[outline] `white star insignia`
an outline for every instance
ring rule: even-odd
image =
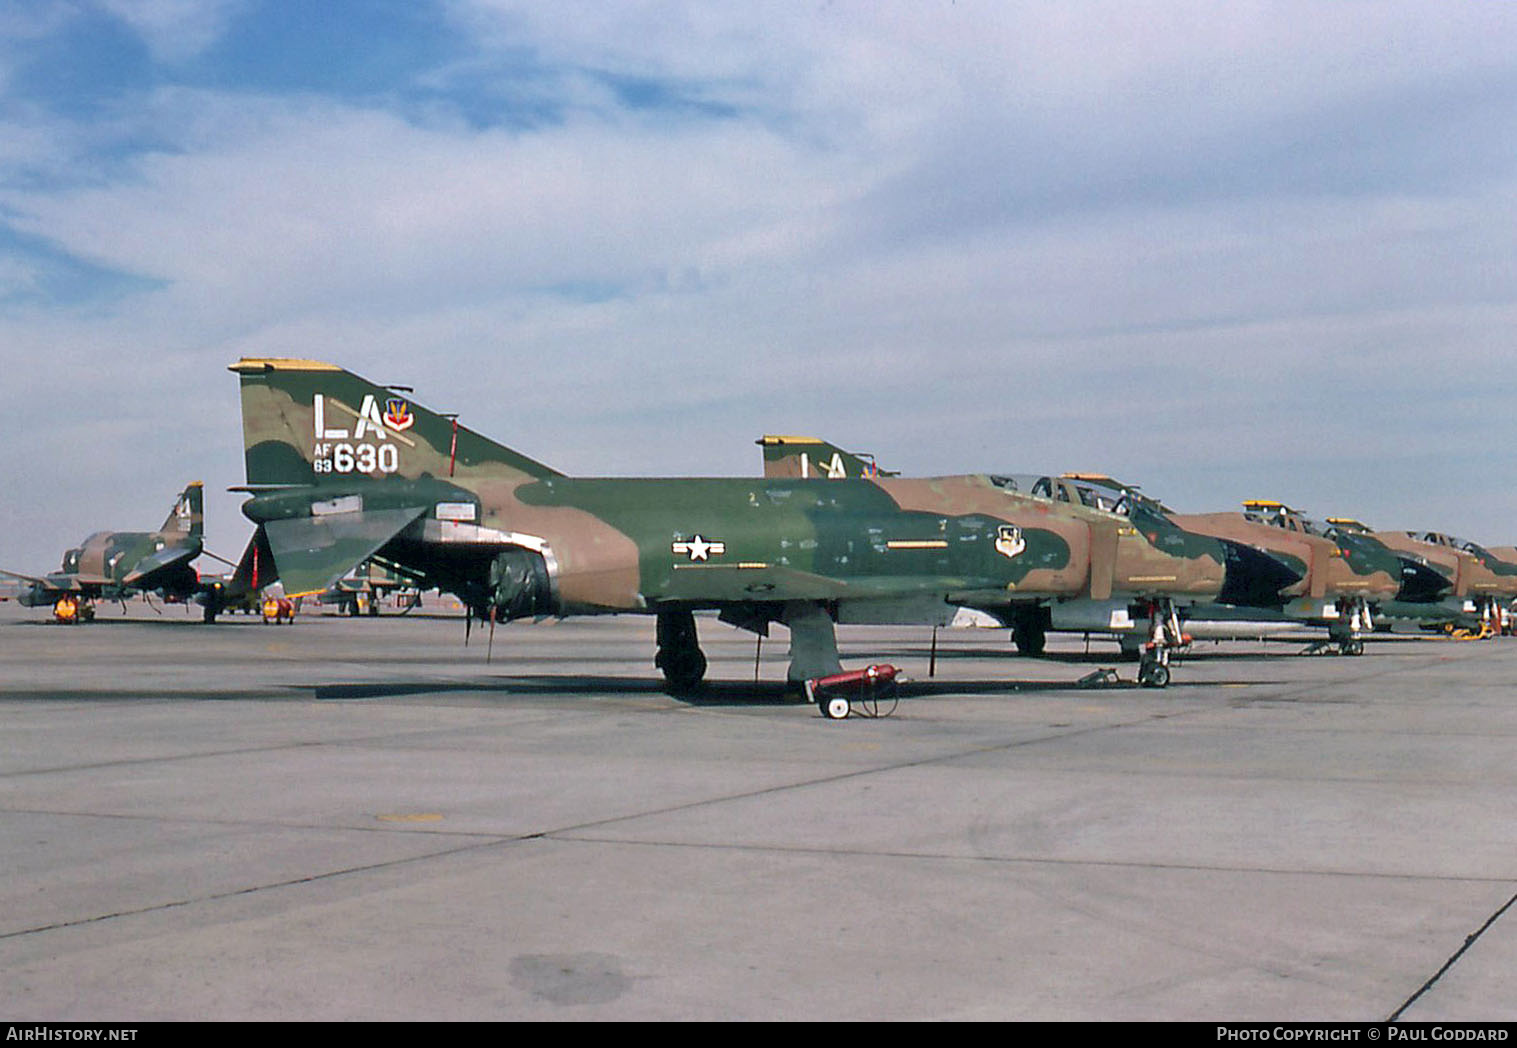
[[[708,560],[710,555],[723,555],[726,551],[725,543],[721,541],[707,541],[701,535],[697,534],[689,541],[676,541],[672,543],[671,551],[676,554],[686,554],[692,562]]]

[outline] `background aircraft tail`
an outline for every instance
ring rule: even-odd
[[[411,401],[408,392],[378,385],[329,363],[285,358],[244,358],[229,368],[240,375],[247,485],[258,489],[311,485],[327,481],[395,477],[413,479],[422,476],[470,478],[551,477],[561,474]]]
[[[159,531],[184,534],[192,536],[201,536],[203,532],[204,513],[203,508],[203,482],[195,481],[190,483],[178,496],[173,508]]]
[[[810,437],[766,435],[757,441],[763,448],[765,477],[782,477],[835,479],[886,476],[897,476],[897,472],[880,470],[871,454],[848,452],[819,439]]]

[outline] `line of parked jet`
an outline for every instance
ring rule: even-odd
[[[237,597],[279,580],[288,596],[322,593],[364,561],[379,563],[417,587],[455,593],[475,617],[486,620],[630,612],[656,615],[656,664],[676,693],[698,688],[707,671],[693,613],[715,610],[722,621],[764,636],[775,622],[791,633],[789,679],[798,683],[840,674],[836,623],[947,625],[963,608],[1009,628],[1019,652],[1038,654],[1050,630],[1110,633],[1139,660],[1138,681],[1156,688],[1169,683],[1171,654],[1188,642],[1183,622],[1269,619],[1320,626],[1343,655],[1363,652],[1363,636],[1384,619],[1505,629],[1507,605],[1517,597],[1517,548],[1488,549],[1441,534],[1377,531],[1344,517],[1318,522],[1279,502],[1249,501],[1239,513],[1179,514],[1135,487],[1096,474],[982,474],[913,478],[880,469],[873,459],[809,437],[763,437],[763,476],[728,478],[571,478],[411,401],[405,389],[378,385],[328,363],[289,358],[245,358],[230,367],[240,378],[246,473],[244,513],[257,527],[233,574],[200,581],[189,564],[201,551],[201,487],[191,484],[159,532],[96,534],[65,556],[61,573],[23,579],[27,604],[74,602],[76,617],[97,601],[147,591],[203,603],[207,622]]]

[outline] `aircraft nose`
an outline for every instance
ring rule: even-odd
[[[1452,587],[1449,579],[1440,572],[1419,561],[1404,557],[1399,559],[1401,586],[1397,596],[1397,600],[1418,603],[1425,603],[1437,601],[1447,594]]]
[[[1226,551],[1224,586],[1217,599],[1220,603],[1248,607],[1279,607],[1285,602],[1281,592],[1300,581],[1304,576],[1301,571],[1270,555],[1245,544],[1229,540],[1220,540]]]

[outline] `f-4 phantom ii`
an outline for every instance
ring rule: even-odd
[[[1240,542],[1210,537],[1177,525],[1153,501],[1137,498],[1122,490],[1096,489],[1058,477],[1030,474],[994,474],[988,479],[1007,495],[1043,512],[1074,516],[1100,535],[1113,530],[1130,541],[1102,564],[1093,561],[1089,584],[1081,591],[1032,602],[964,603],[1010,628],[1019,653],[1041,654],[1048,630],[1113,633],[1134,656],[1143,653],[1139,682],[1152,684],[1168,675],[1151,653],[1181,642],[1178,609],[1219,602],[1248,606],[1273,606],[1300,577],[1294,569]],[[811,437],[761,437],[766,478],[821,475],[831,478],[886,476],[869,456],[848,452]],[[1186,571],[1195,563],[1226,565],[1224,584],[1209,594],[1183,580]],[[1110,570],[1112,583],[1101,581]]]
[[[1103,474],[1065,473],[1057,475],[1013,475],[1003,481],[1030,495],[1059,504],[1124,517],[1145,534],[1180,533],[1209,537],[1227,545],[1231,556],[1248,560],[1256,584],[1221,595],[1215,602],[1191,602],[1185,610],[1189,622],[1245,618],[1325,625],[1340,651],[1353,655],[1363,651],[1362,632],[1372,628],[1371,604],[1395,597],[1408,588],[1400,560],[1378,543],[1328,533],[1282,503],[1260,501],[1246,504],[1244,513],[1178,515],[1157,500]],[[830,476],[854,476],[875,467],[873,460],[809,437],[765,437],[759,441],[764,447],[766,475],[817,473]],[[1117,636],[1125,651],[1136,652],[1140,640],[1130,621],[1114,616],[1106,625],[1084,614],[1081,606],[1053,603],[1045,609],[1047,628],[1085,632],[1108,632]],[[1013,638],[1020,651],[1039,651],[1041,638],[1013,619]],[[1260,567],[1260,557],[1275,566],[1273,572]],[[1428,573],[1422,572],[1415,581],[1428,586]]]
[[[399,595],[398,600],[409,600],[402,613],[420,604],[420,594],[411,583],[383,564],[367,561],[326,589],[318,598],[321,604],[336,605],[340,612],[355,617],[364,611],[371,617],[380,615],[383,602],[391,595]]]
[[[1373,630],[1375,610],[1399,599],[1422,601],[1432,599],[1440,581],[1418,565],[1408,563],[1377,541],[1315,520],[1281,502],[1270,500],[1247,500],[1240,511],[1175,516],[1176,520],[1205,533],[1231,537],[1251,544],[1286,563],[1301,566],[1302,583],[1285,593],[1288,600],[1278,611],[1286,619],[1327,628],[1330,640],[1341,654],[1358,655],[1364,652],[1363,634]]]
[[[655,663],[675,691],[695,688],[706,673],[692,612],[715,609],[727,623],[763,634],[777,621],[790,631],[790,680],[803,681],[840,673],[834,623],[947,622],[959,606],[1013,608],[1058,598],[1211,599],[1240,583],[1225,545],[1190,535],[1157,545],[1118,518],[1073,513],[1020,495],[988,475],[824,481],[799,478],[572,478],[330,363],[305,360],[243,359],[230,368],[240,376],[248,499],[243,507],[289,596],[320,592],[368,557],[396,565],[420,587],[455,593],[474,614],[492,621],[568,614],[643,613],[657,616]],[[1166,634],[1150,660],[1150,684],[1168,682]]]
[[[1387,614],[1429,625],[1482,625],[1493,632],[1502,632],[1503,606],[1517,595],[1517,557],[1509,559],[1480,545],[1434,531],[1376,531],[1353,518],[1329,518],[1341,532],[1364,536],[1396,552],[1406,563],[1420,566],[1424,574],[1439,579],[1435,594],[1420,602],[1410,602],[1404,597],[1385,608]]]
[[[171,599],[191,599],[201,592],[198,575],[191,563],[202,554],[203,488],[197,480],[181,492],[162,527],[156,532],[98,532],[64,554],[60,571],[40,577],[0,572],[29,584],[17,597],[24,607],[51,605],[57,621],[72,623],[93,618],[96,600],[119,600],[140,593],[155,593]]]

